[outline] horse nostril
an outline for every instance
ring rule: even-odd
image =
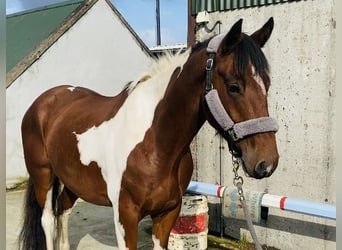
[[[272,165],[269,166],[266,161],[262,161],[258,163],[255,169],[255,173],[257,177],[257,178],[261,178],[268,177],[270,175],[272,167]]]

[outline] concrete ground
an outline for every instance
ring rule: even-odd
[[[117,249],[116,241],[114,233],[113,213],[111,207],[103,207],[94,205],[80,200],[75,205],[72,211],[69,222],[69,232],[70,250],[108,250]],[[21,228],[24,191],[20,190],[21,191],[11,191],[6,193],[6,250],[17,250],[17,239]],[[151,219],[148,217],[141,221],[139,228],[139,236],[138,249],[152,249],[151,228]]]
[[[113,215],[112,208],[97,206],[80,200],[74,205],[69,222],[69,234],[70,250],[109,250],[118,249],[116,243],[113,219]],[[17,239],[21,229],[23,203],[25,190],[18,190],[6,192],[6,250],[17,250]],[[151,237],[152,232],[151,228],[153,224],[149,216],[140,221],[139,230],[138,250],[148,250],[153,249],[153,245]],[[237,250],[242,248],[236,242],[223,238],[219,238],[208,234],[208,246],[207,250],[216,250],[220,249],[231,250]],[[248,249],[254,249],[254,247],[249,248],[245,246],[241,249],[250,250]]]

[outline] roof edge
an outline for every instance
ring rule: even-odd
[[[10,18],[24,15],[31,14],[31,13],[43,11],[55,8],[61,7],[78,4],[84,2],[84,0],[67,0],[69,1],[52,4],[42,6],[27,10],[25,10],[6,15],[6,18]]]
[[[26,69],[27,69],[45,53],[61,36],[65,33],[99,0],[85,0],[83,4],[78,7],[60,24],[54,32],[53,32],[38,45],[26,56],[6,74],[6,88],[10,87],[15,80],[24,73]]]

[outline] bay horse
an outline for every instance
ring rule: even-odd
[[[189,145],[203,124],[208,121],[227,141],[232,153],[242,159],[245,173],[249,176],[259,179],[270,176],[277,167],[279,155],[277,149],[275,133],[277,129],[268,112],[267,94],[270,84],[268,63],[261,49],[269,38],[275,25],[271,17],[260,29],[249,35],[242,32],[242,19],[236,22],[227,33],[197,44],[186,52],[171,56],[167,55],[157,60],[149,72],[126,86],[118,95],[113,97],[103,96],[89,89],[67,85],[55,87],[46,91],[35,100],[24,115],[21,128],[25,162],[29,176],[25,202],[23,227],[19,237],[21,249],[69,249],[68,234],[68,218],[75,201],[79,198],[91,203],[113,208],[115,230],[119,249],[137,249],[138,222],[149,214],[153,220],[152,233],[154,249],[166,249],[170,232],[180,211],[182,196],[190,181],[193,170],[193,163]]]

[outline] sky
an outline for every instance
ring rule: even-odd
[[[156,27],[155,8],[156,0],[110,0],[130,25],[145,43],[150,47],[156,46]],[[161,40],[161,45],[166,45],[185,44],[187,39],[187,0],[160,0],[160,18]],[[7,15],[57,3],[65,2],[65,0],[6,0],[6,13]]]
[[[155,28],[156,30],[155,11],[155,0],[111,0],[114,5],[143,40],[148,46],[156,45],[156,35]],[[160,0],[160,11],[161,43],[165,45],[176,44],[182,44],[186,43],[187,33],[187,0]]]

